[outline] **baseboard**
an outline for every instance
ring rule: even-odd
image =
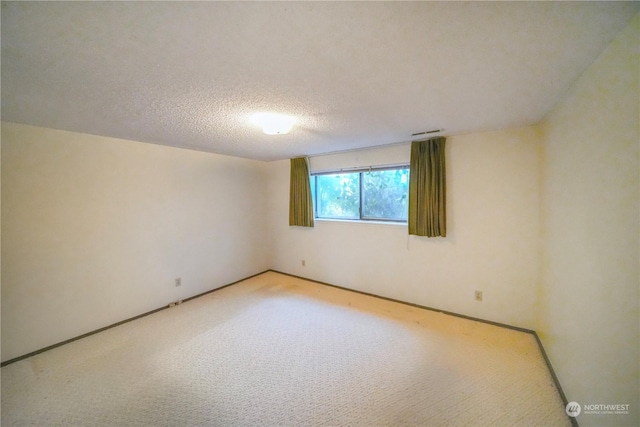
[[[511,325],[501,323],[448,311],[395,299],[357,290],[352,289],[292,274],[270,269],[269,271],[288,276],[305,280],[323,285],[340,289],[385,300],[432,311],[438,312],[457,317],[480,322],[521,332],[532,334],[535,338],[544,360],[565,407],[569,403],[563,390],[556,374],[548,357],[541,341],[536,331]],[[573,427],[579,427],[576,417],[568,417]]]
[[[0,367],[3,367],[53,349],[104,331],[158,312],[170,307],[167,305],[115,323],[86,333],[63,341],[34,351],[8,360],[0,363]],[[181,300],[184,302],[215,292],[240,282],[265,273],[271,270],[266,270],[241,279],[202,293]]]
[[[546,364],[565,407],[565,409],[569,402],[562,388],[558,378],[553,368],[550,360],[545,350],[542,342],[537,332],[533,331],[533,334],[537,342]],[[573,427],[580,427],[575,417],[568,417]]]
[[[410,306],[437,312],[479,322],[527,333],[535,333],[535,331],[528,329],[492,321],[465,315],[422,305],[395,299],[353,289],[340,286],[333,284],[312,279],[271,269],[269,271],[293,277],[324,285],[373,297]]]

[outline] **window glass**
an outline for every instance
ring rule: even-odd
[[[325,174],[316,176],[316,217],[321,218],[352,219],[359,219],[360,190],[359,179],[359,173],[341,173],[337,174]]]
[[[408,215],[408,198],[409,170],[407,166],[402,167],[361,170],[347,173],[326,173],[313,175],[311,180],[312,194],[316,218],[337,219],[399,221],[406,222]]]
[[[362,173],[363,190],[362,199],[362,204],[363,208],[362,213],[363,218],[380,219],[401,220],[406,221],[408,214],[408,181],[409,169],[392,169],[367,172]]]

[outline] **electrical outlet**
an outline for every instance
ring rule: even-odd
[[[176,278],[175,281],[175,286],[177,287],[181,286],[181,278]]]
[[[303,267],[306,266],[306,261],[303,259],[301,262],[301,264]]]
[[[483,292],[481,291],[476,290],[475,293],[475,300],[478,301],[483,301]]]

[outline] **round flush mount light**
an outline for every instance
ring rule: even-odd
[[[262,127],[264,133],[268,135],[286,134],[290,132],[293,126],[296,121],[295,117],[282,114],[265,112],[256,113],[251,116],[251,121],[257,125]]]

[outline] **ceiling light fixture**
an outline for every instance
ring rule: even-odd
[[[275,113],[262,112],[260,113],[256,113],[251,116],[251,121],[256,124],[262,127],[264,133],[268,135],[285,134],[290,132],[297,118],[291,116]]]

